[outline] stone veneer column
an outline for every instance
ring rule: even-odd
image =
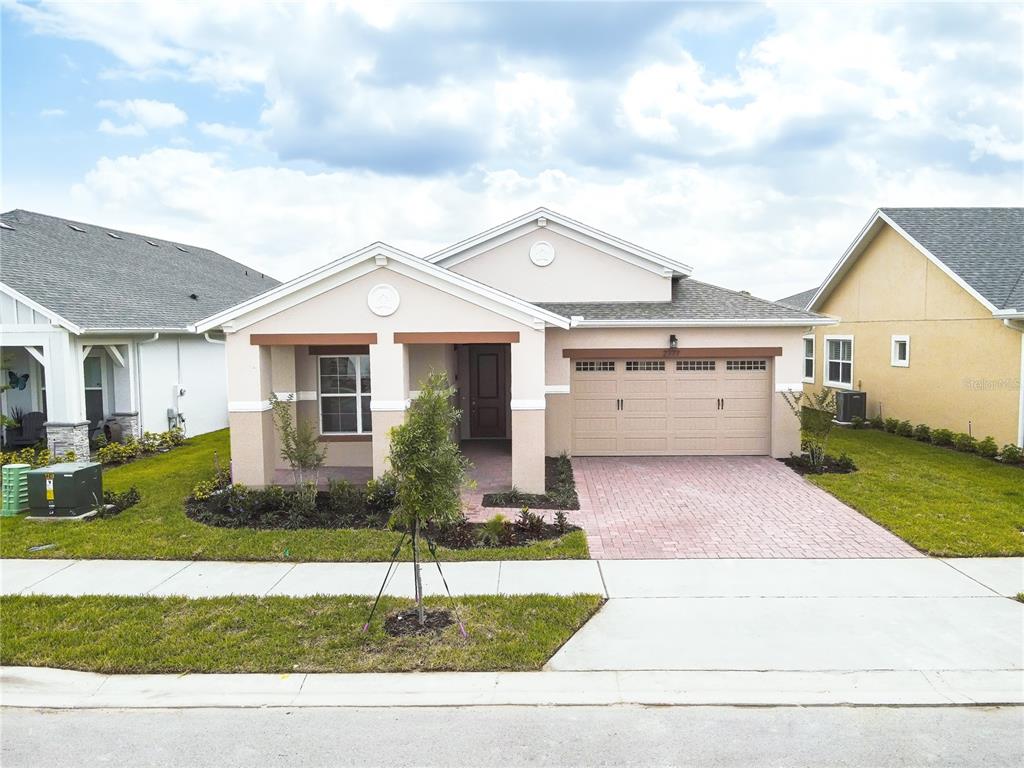
[[[70,451],[74,452],[77,460],[88,461],[90,456],[89,435],[89,425],[87,421],[72,423],[50,422],[45,423],[47,445],[52,454],[61,455]]]
[[[137,438],[141,436],[140,420],[138,412],[116,412],[111,415],[111,420],[119,424],[121,428],[122,438],[131,435]]]

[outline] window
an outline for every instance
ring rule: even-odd
[[[665,364],[663,360],[634,360],[630,361],[626,361],[626,372],[653,372],[665,370]]]
[[[727,360],[727,371],[762,371],[766,370],[766,360]]]
[[[832,337],[826,336],[826,361],[825,384],[845,388],[852,388],[852,359],[853,337]]]
[[[372,432],[372,418],[370,408],[370,362],[368,354],[345,356],[323,356],[318,358],[319,374],[319,394],[321,434],[364,434]]]
[[[615,361],[575,361],[575,372],[615,372]]]
[[[691,360],[680,360],[676,362],[676,371],[716,371],[716,365],[714,360]]]
[[[803,346],[804,364],[803,381],[809,383],[814,383],[815,359],[815,339],[813,335],[803,336]]]
[[[891,365],[895,367],[909,367],[909,361],[910,339],[909,335],[893,335],[891,338]]]

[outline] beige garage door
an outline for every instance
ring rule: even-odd
[[[573,404],[573,451],[575,455],[757,455],[769,453],[770,415],[770,362],[765,359],[713,359],[573,360],[571,393]]]

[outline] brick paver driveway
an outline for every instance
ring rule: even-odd
[[[914,557],[921,555],[909,545],[770,457],[573,458],[581,510],[570,514],[570,520],[586,529],[591,556],[596,559],[655,558],[824,558]]]

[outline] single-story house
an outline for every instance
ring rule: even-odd
[[[103,429],[137,436],[143,431],[164,431],[176,425],[193,435],[227,427],[227,407],[224,338],[191,330],[193,322],[279,285],[277,281],[208,249],[22,210],[0,213],[0,345],[4,382],[10,387],[0,395],[0,407],[7,416],[37,414],[29,423],[43,424],[50,450],[88,455],[89,439]],[[22,435],[6,430],[6,443],[31,442],[38,434]]]
[[[804,338],[804,382],[808,391],[825,386],[866,391],[869,417],[880,415],[995,439],[999,445],[1011,443],[1024,446],[1024,208],[880,208],[873,215],[819,287],[779,301],[838,319],[838,325],[815,329]]]
[[[545,455],[709,455],[758,454],[782,457],[800,449],[798,425],[780,393],[801,388],[803,337],[810,329],[834,320],[695,280],[688,265],[541,208],[422,258],[378,242],[193,324],[198,335],[220,329],[226,334],[233,475],[236,481],[258,486],[274,482],[283,469],[269,405],[271,394],[295,400],[298,416],[314,422],[332,468],[359,468],[377,475],[386,469],[389,428],[400,423],[419,383],[431,369],[446,372],[458,391],[463,439],[510,440],[512,483],[525,492],[543,492]]]

